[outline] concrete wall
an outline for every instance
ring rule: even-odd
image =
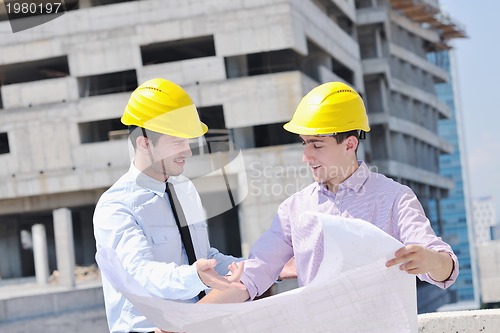
[[[86,333],[90,332],[95,333],[104,333],[109,332],[105,314],[104,306],[100,306],[95,308],[84,310],[73,311],[55,315],[51,315],[40,317],[36,317],[19,321],[7,323],[0,323],[0,330],[3,332],[17,333],[36,332],[40,331],[54,333],[65,333],[69,332],[76,333]]]
[[[495,241],[485,242],[477,245],[477,254],[482,302],[487,303],[500,302],[500,277],[498,273],[500,270],[500,241]]]
[[[71,332],[80,333],[91,332],[102,333],[109,332],[105,315],[102,288],[98,282],[95,287],[89,286],[78,289],[48,288],[44,290],[32,290],[28,287],[25,295],[8,298],[0,297],[0,331],[20,333],[41,331],[55,333]]]
[[[250,247],[265,230],[269,228],[280,203],[290,195],[312,183],[313,179],[309,169],[301,160],[302,156],[302,145],[288,145],[283,146],[246,150],[244,154],[249,193],[247,197],[240,206],[240,227],[242,238],[242,249],[244,257],[248,255]],[[246,221],[251,223],[244,223]]]
[[[456,333],[474,333],[478,332],[485,333],[495,333],[500,332],[500,309],[491,309],[487,310],[460,311],[452,312],[442,312],[425,314],[419,315],[419,333],[447,333],[451,332]]]

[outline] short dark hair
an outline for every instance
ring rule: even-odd
[[[136,149],[136,140],[139,136],[143,136],[150,140],[151,140],[152,144],[155,145],[163,134],[161,133],[155,132],[138,126],[132,125],[130,125],[128,129],[129,131],[129,138],[131,142],[134,149]]]
[[[343,142],[348,138],[353,135],[358,141],[358,145],[356,148],[355,152],[357,153],[357,151],[359,147],[359,143],[361,139],[365,139],[365,137],[366,133],[364,131],[360,130],[353,130],[351,131],[343,132],[332,135],[334,136],[338,144],[339,144]]]
[[[355,136],[358,141],[360,140],[360,132],[357,130],[354,130],[350,131],[338,133],[332,136],[336,139],[336,140],[338,144],[339,144],[345,141],[348,137],[353,136]]]

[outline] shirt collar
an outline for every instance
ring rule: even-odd
[[[366,181],[368,179],[370,171],[368,167],[365,162],[360,160],[358,162],[359,166],[354,173],[345,180],[339,185],[339,189],[348,188],[358,192]],[[332,194],[327,188],[325,184],[321,183],[317,183],[320,191],[325,194]]]
[[[132,176],[138,185],[145,189],[149,190],[160,196],[163,196],[165,192],[166,186],[165,182],[159,181],[145,174],[135,167],[134,163],[132,162],[130,167],[129,172]]]
[[[368,179],[370,171],[368,167],[365,162],[361,161],[358,161],[359,166],[354,173],[343,182],[340,184],[340,188],[349,188],[355,191],[356,192],[358,192],[366,181]]]

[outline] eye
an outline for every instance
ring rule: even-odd
[[[173,142],[173,146],[178,147],[180,147],[188,143],[188,141],[186,140],[180,140],[182,141],[177,141]]]
[[[317,146],[319,145],[315,144],[312,146],[316,149],[319,149],[323,147],[321,146]]]

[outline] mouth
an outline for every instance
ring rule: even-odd
[[[310,165],[310,167],[312,171],[315,176],[319,176],[321,165]]]
[[[174,160],[174,164],[175,163],[178,165],[183,166],[185,163],[185,159],[178,159]]]

